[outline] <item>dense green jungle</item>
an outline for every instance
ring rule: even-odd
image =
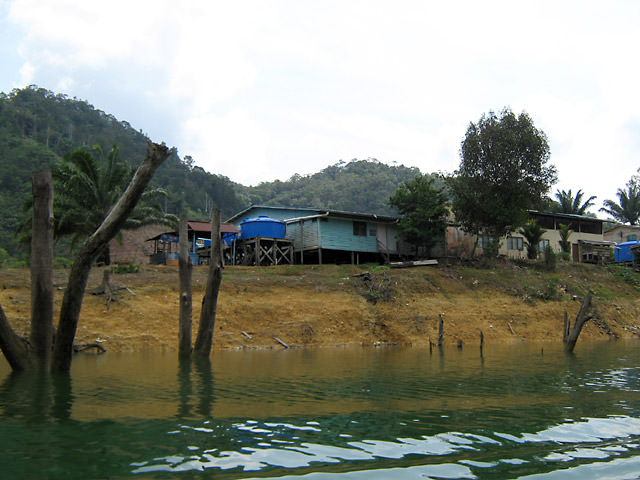
[[[59,158],[78,148],[91,148],[97,144],[106,152],[114,145],[118,146],[121,157],[136,167],[145,156],[148,137],[143,131],[96,108],[86,101],[60,94],[33,85],[28,87],[0,94],[0,246],[14,262],[26,260],[27,248],[19,243],[15,235],[16,227],[23,214],[23,206],[31,193],[31,174],[34,170],[54,167]],[[163,206],[166,212],[176,214],[186,212],[192,220],[207,219],[209,209],[214,206],[220,209],[224,219],[253,204],[325,208],[391,215],[396,214],[387,201],[402,182],[413,179],[419,172],[418,168],[399,165],[388,166],[374,159],[339,161],[314,174],[293,174],[288,180],[264,182],[254,186],[244,186],[214,172],[208,172],[197,165],[200,160],[176,151],[156,173],[153,183],[167,192]],[[328,164],[337,159],[327,159]]]

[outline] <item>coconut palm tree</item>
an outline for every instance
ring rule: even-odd
[[[583,202],[582,200],[584,193],[580,188],[573,197],[572,191],[570,188],[568,191],[562,190],[557,190],[555,196],[557,200],[558,209],[558,213],[585,215],[588,208],[594,205],[593,201],[598,197],[592,196]]]
[[[633,182],[629,182],[626,189],[617,189],[618,202],[608,199],[603,202],[604,207],[599,210],[611,215],[616,220],[622,223],[628,223],[631,225],[637,225],[640,217],[640,187]]]

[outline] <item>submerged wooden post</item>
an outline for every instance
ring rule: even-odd
[[[194,354],[200,357],[209,357],[213,339],[218,295],[222,277],[221,251],[220,234],[220,210],[214,208],[212,211],[212,225],[209,275],[208,276],[206,290],[201,312],[198,332],[194,349]]]
[[[565,345],[565,351],[572,352],[574,348],[583,326],[593,316],[588,314],[591,307],[591,303],[592,293],[589,291],[583,301],[580,308],[575,321],[570,331],[569,330],[569,323],[565,314],[565,320],[563,336],[564,336],[563,340]]]
[[[30,340],[36,366],[44,370],[48,369],[51,361],[53,332],[53,222],[53,190],[51,173],[47,170],[43,170],[32,173],[33,209],[31,248],[31,325]]]
[[[192,280],[192,264],[190,260],[188,248],[188,223],[186,215],[182,214],[180,218],[179,233],[179,277],[180,299],[179,322],[179,357],[190,357],[192,350]]]

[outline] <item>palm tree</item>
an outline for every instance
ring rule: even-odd
[[[558,213],[585,215],[588,208],[594,205],[594,201],[597,197],[595,196],[589,197],[586,201],[582,202],[584,192],[580,189],[576,192],[575,197],[572,195],[572,191],[570,188],[568,191],[562,190],[558,190],[555,195],[558,207]]]
[[[541,227],[536,221],[532,219],[525,226],[521,228],[521,232],[526,239],[525,244],[527,248],[527,258],[533,260],[537,259],[538,250],[538,246],[546,230]]]
[[[72,247],[92,234],[107,216],[128,185],[132,178],[135,169],[118,157],[118,148],[114,145],[105,158],[103,151],[98,145],[94,147],[95,156],[83,149],[78,149],[65,156],[52,172],[55,193],[54,200],[54,214],[56,222],[54,232],[57,237],[70,235]],[[124,224],[124,229],[132,229],[153,223],[173,224],[176,220],[174,215],[166,215],[157,201],[164,193],[161,189],[153,188],[146,190],[137,206]],[[106,264],[110,263],[108,246],[101,256]]]
[[[640,187],[634,183],[628,182],[626,190],[622,189],[617,190],[618,203],[608,199],[603,202],[604,207],[599,210],[609,214],[616,220],[622,223],[628,223],[631,225],[637,225],[640,217]]]
[[[572,232],[570,225],[566,224],[559,224],[559,228],[558,230],[560,237],[559,243],[562,253],[569,253],[571,245],[569,238]]]

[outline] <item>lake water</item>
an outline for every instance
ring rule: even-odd
[[[5,363],[0,364],[0,478],[67,479],[197,479],[201,478],[402,479],[636,479],[640,478],[640,342],[577,343],[575,355],[565,355],[559,344],[522,343],[510,346],[486,345],[482,357],[477,347],[434,349],[433,353],[420,348],[363,348],[271,351],[215,352],[210,364],[179,365],[174,354],[136,354],[76,355],[71,377],[47,378],[10,374]]]

